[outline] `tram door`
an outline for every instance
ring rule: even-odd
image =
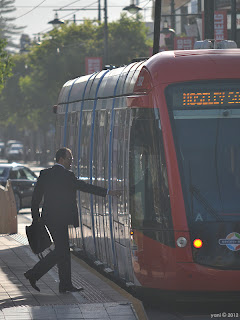
[[[132,250],[135,271],[140,270],[148,277],[152,277],[152,271],[161,272],[162,276],[165,271],[163,255],[159,250],[158,242],[170,245],[170,237],[169,233],[172,228],[172,223],[170,207],[168,184],[166,165],[164,153],[161,127],[159,119],[155,114],[153,110],[136,110],[133,110],[133,118],[130,135],[129,184],[130,206],[131,224],[134,231],[134,240]]]
[[[154,193],[156,189],[157,177],[158,171],[157,173],[156,153],[151,142],[151,136],[149,130],[151,129],[149,120],[143,119],[141,120],[134,120],[131,130],[130,153],[130,208],[132,216],[132,226],[141,229],[155,219],[158,208],[158,203],[154,199]]]

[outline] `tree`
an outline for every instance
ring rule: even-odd
[[[8,43],[7,47],[10,48],[17,48],[18,46],[12,40],[12,36],[18,34],[22,31],[23,27],[18,27],[11,22],[17,18],[6,16],[7,15],[15,11],[16,9],[14,6],[15,0],[0,0],[0,38],[5,39],[6,39]]]
[[[5,51],[6,41],[2,40],[0,40],[0,91],[1,91],[7,78],[11,75],[12,64],[8,53]]]
[[[140,19],[128,18],[126,14],[122,14],[120,20],[109,24],[109,51],[110,63],[117,66],[128,63],[130,63],[133,58],[145,57],[149,55],[149,48],[151,44],[147,38],[148,29],[145,25]]]
[[[21,55],[14,56],[15,66],[13,71],[14,75],[9,81],[0,100],[0,111],[4,116],[6,123],[16,123],[23,129],[40,130],[44,138],[54,124],[54,117],[51,106],[56,104],[59,93],[64,83],[69,80],[85,74],[85,57],[102,57],[104,49],[104,24],[99,25],[87,20],[82,24],[78,25],[74,24],[67,24],[58,29],[53,29],[50,33],[45,35],[41,44],[33,44],[29,52]],[[122,15],[121,19],[116,22],[109,23],[109,62],[116,66],[130,63],[132,59],[143,56],[147,56],[149,52],[149,41],[147,38],[147,30],[144,23],[137,19],[127,18],[126,15]],[[16,98],[12,97],[12,92],[16,92]]]

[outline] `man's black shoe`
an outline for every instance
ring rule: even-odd
[[[78,292],[84,290],[82,287],[78,288],[77,288],[73,286],[65,288],[63,288],[59,287],[59,293],[74,292]]]
[[[38,288],[36,285],[36,281],[30,274],[28,270],[25,274],[24,272],[24,277],[25,275],[26,279],[28,279],[32,287],[36,290],[40,292],[39,286]]]

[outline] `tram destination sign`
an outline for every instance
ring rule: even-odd
[[[226,107],[228,106],[232,106],[237,104],[240,105],[240,90],[238,91],[225,91],[203,92],[183,92],[182,97],[182,105],[187,107],[196,106],[220,106],[222,105]]]
[[[169,96],[172,100],[171,106],[172,104],[173,109],[184,109],[217,108],[240,108],[240,84],[235,83],[231,85],[230,84],[224,85],[221,83],[218,88],[216,84],[213,85],[209,84],[208,86],[205,84],[201,86],[196,84],[187,86],[175,86],[170,88]]]

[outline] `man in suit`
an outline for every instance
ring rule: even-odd
[[[119,191],[110,190],[87,183],[81,180],[78,180],[72,171],[69,171],[73,159],[71,150],[67,148],[60,148],[56,154],[56,163],[52,168],[46,169],[41,171],[33,193],[31,210],[32,214],[33,222],[40,221],[46,225],[54,241],[55,249],[50,252],[33,267],[24,274],[34,289],[41,291],[35,283],[57,263],[59,274],[59,293],[74,292],[82,290],[84,288],[77,288],[72,285],[71,276],[71,259],[69,245],[68,225],[79,226],[78,215],[78,211],[76,199],[76,191],[78,190],[104,197],[107,195],[120,195]],[[41,218],[40,219],[39,207],[43,197],[44,199]]]

